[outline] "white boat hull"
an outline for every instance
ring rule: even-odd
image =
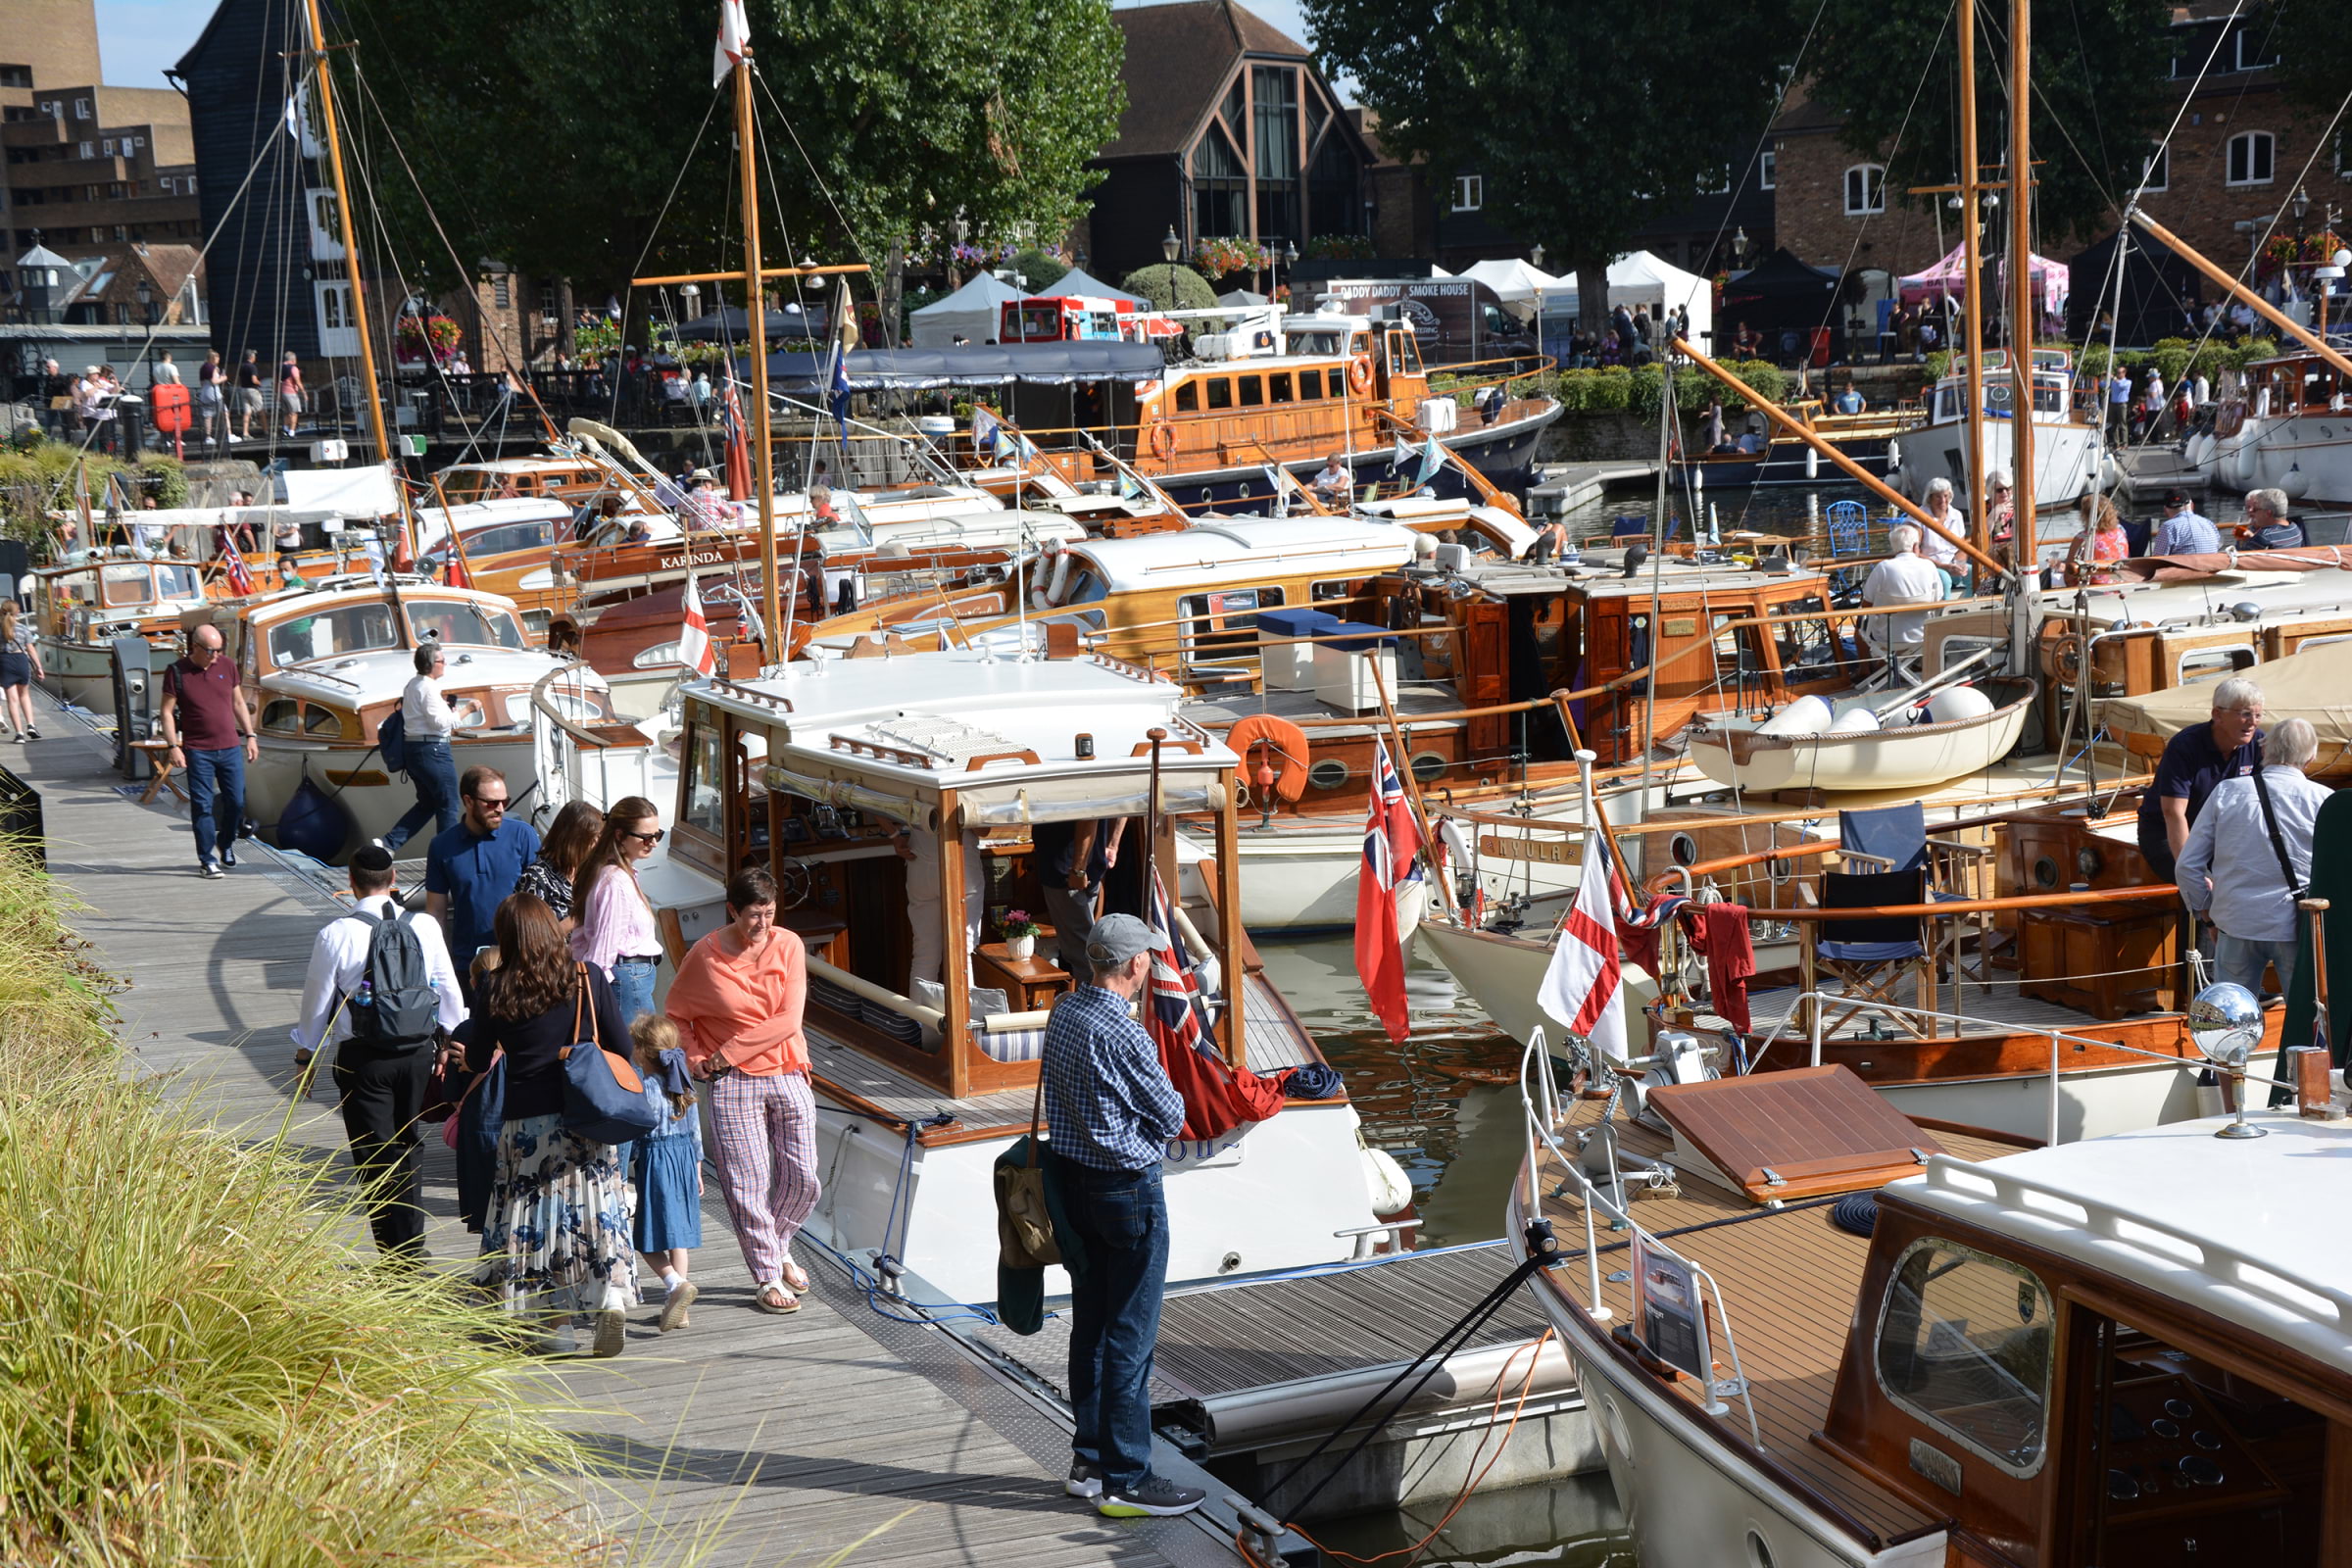
[[[2034,431],[2034,502],[2036,509],[2071,506],[2091,487],[2098,474],[2103,452],[2101,433],[2093,426],[2071,423],[2046,423],[2036,420]],[[1968,492],[1966,426],[1959,423],[1925,424],[1900,436],[1902,487],[1916,499],[1923,497],[1927,483],[1936,477],[1949,478],[1962,499]],[[1983,452],[1985,466],[2016,468],[2013,433],[2007,421],[1984,420]]]
[[[2279,418],[2247,418],[2236,436],[2216,440],[2207,476],[2236,491],[2276,487],[2286,491],[2292,504],[2352,504],[2352,415],[2308,415]]]
[[[40,685],[63,701],[109,716],[115,712],[111,649],[40,635],[35,641],[44,673]]]
[[[1352,1104],[1296,1105],[1209,1144],[1171,1144],[1162,1169],[1171,1242],[1166,1279],[1173,1284],[1339,1261],[1354,1255],[1355,1239],[1336,1233],[1377,1224],[1357,1140],[1358,1118]],[[909,1163],[904,1136],[830,1099],[819,1085],[817,1145],[823,1191],[807,1226],[817,1239],[846,1253],[886,1250],[927,1288],[932,1304],[996,1300],[999,1248],[991,1167],[1018,1134],[915,1151]],[[1066,1296],[1072,1288],[1063,1269],[1048,1269],[1045,1294]]]
[[[2017,745],[2033,708],[2032,692],[1980,718],[1842,734],[1771,736],[1756,733],[1758,720],[1732,717],[1689,729],[1689,756],[1707,777],[1720,783],[1759,793],[1792,788],[1839,791],[1926,788],[1983,771],[2009,754]]]

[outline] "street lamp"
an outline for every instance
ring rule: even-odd
[[[698,283],[689,282],[681,285],[680,294],[683,301],[686,318],[691,321],[699,318],[699,299],[701,291]]]
[[[1736,267],[1744,270],[1751,245],[1749,238],[1745,235],[1743,226],[1737,227],[1731,243],[1732,252]]]
[[[142,276],[136,283],[135,292],[146,324],[155,324],[157,318],[154,308],[154,292],[150,281]]]
[[[1172,223],[1160,244],[1165,262],[1172,266],[1178,262],[1182,251],[1182,243]]]
[[[1542,270],[1544,263],[1544,249],[1539,241],[1531,247],[1530,258],[1531,265],[1538,270]]]

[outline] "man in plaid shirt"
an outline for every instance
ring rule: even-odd
[[[1078,1247],[1070,1250],[1072,1285],[1069,1395],[1075,1420],[1074,1460],[1064,1491],[1091,1499],[1106,1517],[1165,1516],[1188,1512],[1203,1501],[1204,1493],[1152,1474],[1149,1385],[1168,1254],[1167,1217],[1159,1170],[1163,1149],[1184,1127],[1185,1105],[1160,1064],[1156,1048],[1131,1012],[1148,982],[1155,932],[1135,915],[1113,914],[1093,925],[1085,948],[1093,978],[1056,1003],[1042,1051],[1042,1092],[1054,1171]]]

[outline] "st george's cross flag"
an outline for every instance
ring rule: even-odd
[[[678,645],[679,662],[699,676],[710,676],[715,670],[715,654],[710,642],[696,577],[690,571],[682,601],[683,627]]]
[[[1354,947],[1356,967],[1374,1010],[1393,1043],[1402,1043],[1410,1030],[1404,977],[1404,960],[1396,911],[1396,887],[1419,877],[1419,830],[1384,742],[1376,739],[1372,787],[1359,870]]]
[[[742,64],[749,50],[749,27],[743,0],[721,0],[718,28],[713,60],[713,88],[722,85],[733,69]]]
[[[1619,1061],[1628,1056],[1613,887],[1616,877],[1605,835],[1596,829],[1590,831],[1574,906],[1561,928],[1538,997],[1543,1009],[1574,1034],[1586,1037],[1600,1054]]]

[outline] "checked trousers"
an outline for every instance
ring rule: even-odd
[[[815,1205],[820,1190],[817,1168],[815,1109],[809,1076],[805,1072],[751,1075],[737,1070],[719,1079],[710,1090],[712,1133],[711,1150],[726,1206],[748,1268],[757,1284],[778,1281],[799,1230]]]

